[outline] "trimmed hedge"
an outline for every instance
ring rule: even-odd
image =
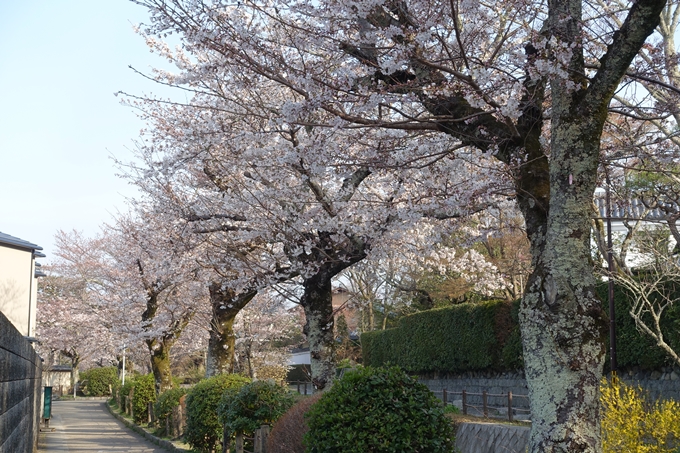
[[[251,434],[262,425],[266,424],[271,425],[289,409],[296,401],[295,395],[289,390],[271,381],[256,381],[245,385],[237,391],[224,391],[218,409],[218,419],[225,427],[225,431],[233,435],[240,434]]]
[[[132,400],[134,420],[138,424],[143,423],[148,421],[149,412],[148,403],[153,403],[156,401],[155,384],[154,377],[152,373],[135,377],[133,383],[134,391]]]
[[[306,415],[309,431],[303,436],[308,453],[400,453],[404,452],[449,453],[453,451],[454,437],[451,422],[445,415],[442,403],[424,386],[396,367],[388,368],[362,368],[348,372],[323,394]]]
[[[118,378],[118,369],[115,367],[103,367],[99,368],[92,368],[80,374],[80,382],[87,381],[84,392],[88,396],[93,396],[98,397],[111,395],[111,390],[120,386],[120,382]]]
[[[186,401],[187,415],[187,422],[185,434],[185,439],[195,451],[209,453],[215,450],[223,436],[223,428],[218,419],[218,407],[223,394],[227,391],[236,391],[252,381],[248,378],[234,374],[222,374],[205,379],[196,384],[188,393]]]
[[[511,371],[523,368],[522,346],[518,322],[519,302],[492,301],[481,303],[468,303],[416,313],[402,318],[395,329],[362,333],[361,339],[364,365],[371,366],[397,365],[411,373],[428,373],[432,372],[455,373],[470,371]],[[629,313],[630,299],[622,288],[615,287],[618,366],[624,368],[658,369],[671,364],[670,360],[651,338],[638,331]],[[662,320],[662,328],[666,340],[676,351],[680,351],[680,303],[665,310]],[[607,284],[603,283],[597,289],[604,310],[608,313]]]
[[[409,372],[424,373],[436,371],[443,372],[460,372],[472,370],[496,370],[518,368],[521,363],[521,345],[519,341],[516,317],[517,307],[513,308],[513,304],[505,301],[490,301],[481,303],[468,303],[421,312],[402,318],[396,328],[383,331],[365,332],[361,337],[364,365],[376,367],[390,364],[399,366]]]

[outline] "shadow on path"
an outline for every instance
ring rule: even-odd
[[[73,400],[53,401],[52,414],[50,426],[53,430],[40,432],[38,453],[68,452],[79,453],[120,452],[143,453],[167,453],[167,450],[149,442],[139,435],[126,428],[123,423],[114,418],[108,411],[104,400]]]

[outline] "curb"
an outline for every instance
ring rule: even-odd
[[[130,429],[136,432],[149,441],[173,453],[191,453],[193,450],[183,448],[176,445],[171,441],[159,438],[148,432],[140,426],[135,424],[113,410],[107,401],[105,404],[108,410],[113,416],[124,424]]]

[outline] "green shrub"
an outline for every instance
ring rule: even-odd
[[[453,449],[453,433],[451,424],[445,415],[442,404],[426,387],[407,375],[397,367],[389,368],[365,368],[351,371],[333,385],[310,410],[307,415],[309,430],[304,438],[308,453],[398,453],[405,452],[450,453]]]
[[[166,391],[159,395],[154,406],[154,412],[157,419],[163,420],[172,415],[172,410],[179,405],[180,398],[188,392],[183,388],[174,388]]]
[[[247,377],[233,374],[226,374],[216,376],[200,381],[188,392],[186,401],[187,409],[187,424],[185,434],[185,438],[192,448],[200,452],[211,452],[217,445],[222,436],[223,429],[219,422],[217,411],[222,395],[227,389],[238,389],[251,381]]]
[[[80,374],[80,381],[86,381],[85,392],[87,396],[111,396],[111,390],[115,389],[120,385],[120,381],[118,379],[118,369],[115,367],[104,367],[100,368],[92,368]]]
[[[382,331],[364,333],[361,338],[364,364],[370,366],[398,365],[409,372],[419,373],[439,371],[448,372],[457,372],[473,370],[502,369],[518,366],[521,349],[516,347],[519,343],[512,332],[514,326],[511,314],[513,305],[505,301],[490,301],[481,303],[468,303],[416,313],[402,318],[396,328]]]
[[[132,384],[134,388],[134,391],[132,401],[134,420],[137,424],[149,421],[148,420],[148,403],[156,401],[155,384],[154,377],[152,373],[135,377]]]
[[[402,318],[395,329],[362,333],[361,339],[364,364],[370,366],[397,365],[411,373],[427,373],[432,372],[453,373],[478,370],[514,370],[523,368],[522,344],[518,320],[519,300],[509,304],[503,301],[463,304],[416,313]],[[639,331],[629,313],[632,297],[622,288],[616,285],[614,298],[616,314],[617,344],[617,361],[620,368],[627,369],[637,367],[648,370],[659,369],[672,363],[666,353],[649,337]],[[680,304],[675,304],[666,309],[661,320],[661,327],[665,339],[675,351],[680,351]],[[604,310],[608,313],[607,283],[603,283],[596,288]],[[606,350],[609,355],[609,340],[607,336]],[[607,356],[607,367],[610,362]]]
[[[264,424],[272,424],[295,403],[295,395],[287,389],[270,381],[256,381],[242,387],[237,391],[226,391],[223,395],[218,410],[219,421],[223,424],[232,435],[239,434],[251,433]]]

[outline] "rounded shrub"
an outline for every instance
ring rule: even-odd
[[[154,406],[154,412],[157,419],[162,421],[171,416],[174,408],[179,406],[180,398],[188,392],[183,388],[174,388],[166,391],[159,395]],[[161,423],[161,427],[163,427],[163,423]]]
[[[219,420],[232,435],[237,434],[251,433],[264,424],[272,424],[294,404],[295,396],[287,389],[270,381],[256,381],[242,387],[236,392],[227,391],[223,395],[218,410]]]
[[[309,429],[307,422],[304,416],[309,410],[312,405],[317,402],[323,393],[318,393],[308,397],[304,397],[293,406],[275,422],[267,439],[267,453],[305,453],[305,447],[303,441],[304,436]]]
[[[81,373],[80,378],[81,381],[87,381],[86,383],[85,392],[87,396],[94,396],[98,397],[103,396],[110,396],[113,389],[117,388],[120,384],[118,377],[118,371],[116,367],[102,367],[100,368],[93,368]]]
[[[187,411],[187,423],[185,433],[185,439],[195,451],[204,452],[210,452],[214,450],[222,436],[223,429],[218,419],[217,409],[224,392],[229,390],[239,389],[250,382],[248,378],[234,374],[224,374],[205,379],[196,384],[188,393],[186,401]]]
[[[348,372],[326,392],[307,414],[309,430],[303,439],[309,453],[449,453],[453,451],[454,439],[451,423],[445,415],[442,403],[424,386],[398,368],[364,368]]]
[[[154,377],[151,373],[146,375],[136,376],[132,384],[134,388],[132,401],[134,420],[137,423],[142,423],[148,421],[148,403],[152,403],[156,401],[155,384]]]

